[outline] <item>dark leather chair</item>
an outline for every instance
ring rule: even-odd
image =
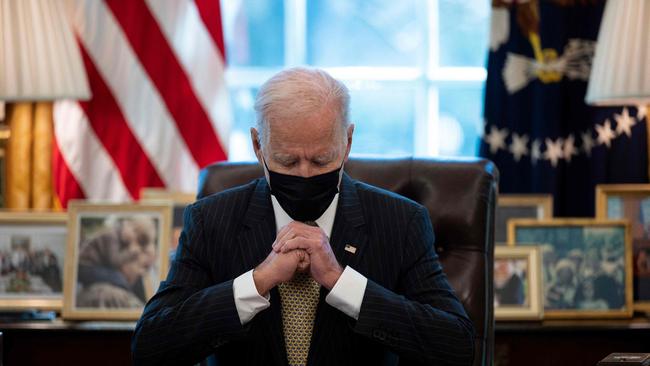
[[[392,159],[352,159],[345,166],[345,171],[353,178],[400,194],[420,203],[428,208],[436,238],[436,249],[447,275],[475,326],[476,332],[474,365],[492,365],[494,336],[493,292],[494,211],[497,192],[498,171],[493,163],[484,159],[448,160],[406,158]],[[258,163],[218,163],[205,168],[201,173],[198,198],[248,182],[264,175]]]

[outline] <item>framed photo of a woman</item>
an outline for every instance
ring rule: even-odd
[[[139,317],[147,300],[154,294],[159,283],[166,275],[168,267],[168,247],[171,225],[171,204],[96,204],[80,201],[73,201],[68,204],[69,222],[68,251],[69,259],[65,272],[63,317],[69,319],[135,320]]]
[[[597,185],[596,190],[596,217],[604,219],[626,219],[630,220],[633,257],[632,261],[633,275],[634,309],[640,311],[650,312],[650,184],[613,184],[609,185]]]
[[[507,240],[507,224],[508,220],[515,218],[549,219],[553,217],[553,199],[552,195],[544,194],[499,194],[495,211],[495,243],[500,244],[505,244]]]
[[[542,281],[544,288],[544,318],[622,318],[629,317],[633,314],[632,287],[632,256],[629,223],[625,220],[571,219],[534,220],[528,219],[515,219],[508,222],[508,245],[516,246],[540,245],[542,258]]]
[[[541,275],[541,262],[538,247],[534,246],[506,247],[500,246],[495,248],[494,279],[494,307],[496,320],[538,320],[542,318],[543,314]]]
[[[190,204],[196,201],[196,193],[176,192],[169,191],[163,188],[142,188],[140,202],[143,203],[169,203],[173,205],[172,214],[172,230],[169,248],[170,263],[173,260],[184,224],[183,219],[184,209]]]
[[[60,310],[63,303],[63,277],[66,254],[67,214],[58,212],[17,212],[1,211],[0,216],[0,308],[9,309],[29,309]]]

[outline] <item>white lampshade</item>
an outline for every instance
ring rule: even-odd
[[[85,70],[77,43],[67,20],[61,0],[0,0],[0,100],[9,101],[27,100],[31,101],[69,98],[74,99],[88,99],[91,95]]]
[[[586,96],[586,103],[597,105],[643,105],[650,104],[650,0],[609,0],[606,5],[600,28]]]

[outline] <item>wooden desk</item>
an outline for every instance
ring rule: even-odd
[[[597,362],[612,352],[650,352],[650,318],[636,318],[629,320],[600,320],[525,322],[497,322],[495,329],[495,366],[527,366],[548,365],[595,366]],[[73,322],[56,320],[51,322],[21,322],[0,324],[0,329],[3,333],[4,366],[55,365],[131,365],[130,354],[130,343],[135,323],[126,322]]]
[[[50,321],[5,323],[0,323],[0,330],[3,334],[3,366],[56,365],[96,365],[100,366],[131,365],[130,343],[135,323],[127,322],[69,322],[60,320]]]
[[[609,354],[615,352],[650,352],[650,318],[635,318],[627,320],[578,320],[531,322],[497,322],[495,329],[495,366],[525,365],[536,366],[548,365],[559,366],[565,365],[578,366],[595,366],[598,362]]]

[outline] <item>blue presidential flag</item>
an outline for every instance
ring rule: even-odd
[[[490,48],[485,99],[485,128],[479,154],[494,161],[501,172],[500,193],[553,193],[556,216],[594,216],[595,185],[602,183],[644,183],[648,181],[648,163],[646,129],[648,111],[645,106],[623,106],[615,108],[591,107],[584,100],[601,18],[605,1],[587,0],[493,0]]]

